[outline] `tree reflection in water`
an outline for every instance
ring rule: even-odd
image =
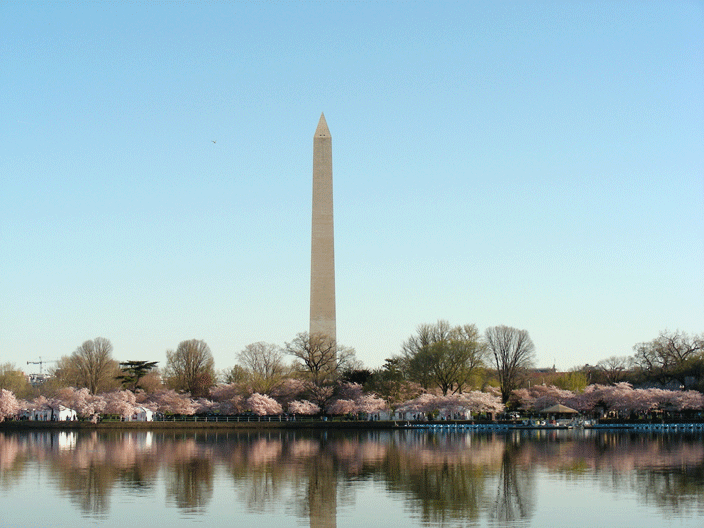
[[[462,434],[432,435],[419,435],[411,432],[397,436],[379,472],[379,477],[385,481],[389,490],[404,495],[410,508],[419,513],[423,523],[443,524],[453,521],[461,520],[478,522],[482,514],[482,507],[487,497],[486,483],[489,476],[493,473],[504,449],[503,438],[489,439],[485,437]]]
[[[189,513],[195,513],[204,512],[212,496],[213,490],[213,462],[205,457],[195,457],[190,459],[182,459],[169,466],[169,471],[167,479],[167,500],[171,499],[180,508]]]
[[[529,466],[519,463],[522,447],[520,442],[508,442],[506,446],[502,458],[495,501],[491,510],[491,517],[493,521],[506,522],[529,519],[532,515],[535,507],[534,485],[535,473]]]
[[[232,517],[239,511],[265,515],[277,507],[315,527],[336,527],[338,515],[368,506],[357,502],[356,492],[367,484],[381,484],[390,496],[402,498],[406,511],[421,523],[434,526],[480,524],[492,521],[501,524],[526,522],[536,516],[538,479],[547,472],[551,477],[580,483],[587,475],[604,489],[637,493],[641,503],[683,516],[704,514],[704,444],[701,436],[590,432],[432,433],[422,431],[368,432],[271,432],[262,433],[136,432],[112,433],[95,432],[87,433],[64,432],[0,433],[0,486],[6,491],[24,478],[32,464],[47,468],[51,483],[85,515],[102,518],[110,515],[110,497],[117,491],[139,497],[164,493],[164,503],[192,516],[206,515],[211,509],[215,487],[230,485],[234,491]],[[225,467],[228,476],[217,470]]]
[[[9,489],[19,480],[24,473],[28,455],[26,451],[22,446],[17,436],[13,435],[5,435],[0,432],[0,489]]]
[[[60,489],[66,492],[73,503],[77,505],[84,514],[105,518],[109,512],[110,495],[116,483],[121,482],[129,486],[150,487],[157,470],[157,465],[141,459],[139,445],[118,435],[99,435],[95,432],[81,436],[81,441],[77,442],[78,434],[74,432],[50,433],[35,435],[32,447],[46,446],[52,449],[39,453],[50,456],[51,463],[49,467]]]

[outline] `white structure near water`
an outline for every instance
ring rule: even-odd
[[[153,421],[154,412],[146,407],[140,406],[135,408],[135,412],[133,414],[127,421],[136,421],[140,422]]]
[[[41,408],[32,410],[29,416],[29,420],[36,421],[73,421],[78,419],[76,411],[62,405],[52,406],[47,405]]]

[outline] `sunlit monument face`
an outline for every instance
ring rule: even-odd
[[[314,137],[313,162],[312,225],[311,260],[310,334],[325,336],[334,342],[336,337],[335,288],[333,203],[332,170],[332,139],[324,116],[322,113]]]

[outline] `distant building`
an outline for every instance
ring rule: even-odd
[[[47,381],[51,376],[48,374],[37,374],[35,373],[33,374],[26,375],[28,382],[34,387],[41,385]]]

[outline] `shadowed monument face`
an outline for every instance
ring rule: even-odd
[[[312,225],[311,257],[310,336],[320,334],[328,337],[334,342],[336,338],[335,289],[333,203],[332,172],[332,139],[324,116],[322,113],[314,137],[313,160]]]

